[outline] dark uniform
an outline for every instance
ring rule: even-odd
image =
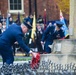
[[[44,49],[46,53],[51,53],[51,50],[48,45],[52,45],[53,41],[53,33],[54,35],[55,26],[52,25],[52,26],[47,27],[47,28],[43,34],[42,39],[43,42],[45,42]]]
[[[25,43],[25,44],[29,46],[29,41],[31,37],[31,30],[29,30],[25,35],[23,39]]]
[[[63,39],[65,37],[64,34],[63,30],[61,28],[59,31],[55,31],[54,35],[54,39]]]
[[[57,29],[53,35],[54,37],[52,38],[57,39],[64,39],[65,37],[64,32],[61,28],[63,24],[62,22],[58,21],[56,21],[56,26],[58,27],[58,31]]]
[[[0,23],[2,23],[2,19],[3,19],[2,15],[0,15]]]
[[[1,27],[0,29],[0,35],[2,32]]]
[[[22,39],[22,38],[24,35],[22,31],[21,27],[15,24],[12,25],[4,32],[0,38],[0,53],[2,57],[3,61],[4,64],[6,62],[8,64],[12,64],[14,60],[13,51],[11,46],[15,43],[14,42],[18,41],[18,42],[20,46],[21,48],[22,46],[22,49],[26,51],[28,53],[30,51],[29,47],[27,47],[23,40]]]
[[[23,39],[25,43],[29,48],[30,46],[29,45],[29,41],[31,37],[31,30],[30,30],[24,35]],[[29,54],[27,52],[25,56],[29,56]]]
[[[43,30],[41,28],[40,30],[36,29],[36,45],[38,49],[39,54],[40,53],[44,53],[42,52],[44,51],[41,44],[41,39],[43,34]]]

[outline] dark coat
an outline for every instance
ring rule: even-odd
[[[43,32],[42,28],[41,30],[36,29],[36,45],[38,49],[38,52],[42,53],[43,51],[42,44],[41,46],[41,41],[43,33]]]
[[[28,53],[30,51],[29,47],[27,47],[22,38],[24,35],[22,32],[22,31],[21,27],[15,24],[11,25],[3,34],[2,32],[2,36],[0,38],[0,55],[1,53],[3,60],[3,64],[5,61],[8,65],[9,64],[13,63],[14,59],[12,51],[13,51],[11,46],[15,43],[13,42],[16,42],[17,41],[22,49]]]
[[[29,30],[26,34],[23,39],[25,43],[25,44],[29,46],[29,41],[31,37],[31,30]]]
[[[0,35],[2,32],[0,28],[0,30]]]
[[[51,51],[51,50],[48,46],[48,45],[52,45],[54,37],[53,39],[53,36],[55,28],[55,26],[49,26],[45,31],[42,38],[42,41],[45,42],[44,48],[45,50],[45,52],[50,53]]]
[[[50,26],[44,31],[42,39],[43,43],[45,41],[51,42],[52,44],[53,40],[53,36],[52,36],[54,32],[55,28],[54,26]]]
[[[54,31],[56,32],[52,35],[55,37],[52,38],[57,39],[61,39],[65,37],[64,32],[61,28],[59,31]]]
[[[0,15],[0,23],[2,23],[2,19],[3,19],[2,15]]]

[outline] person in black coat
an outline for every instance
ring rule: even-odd
[[[2,32],[2,23],[0,23],[0,35]]]
[[[14,22],[12,17],[10,17],[9,20],[9,26],[13,24]]]
[[[0,23],[2,23],[2,20],[3,18],[0,11]]]
[[[23,39],[25,43],[29,48],[30,46],[29,45],[29,41],[31,37],[31,30],[30,30],[24,35]],[[25,56],[30,56],[27,52]]]
[[[44,51],[43,48],[41,44],[41,40],[43,33],[44,30],[42,29],[40,23],[37,23],[36,36],[36,47],[38,48],[38,52],[41,53],[45,52]]]
[[[32,28],[31,25],[27,24],[24,20],[22,24],[20,25],[22,26],[18,26],[17,24],[14,24],[8,27],[8,29],[5,29],[7,30],[3,33],[2,34],[0,38],[0,55],[2,56],[3,64],[5,63],[8,64],[13,64],[14,60],[13,52],[12,47],[13,44],[15,44],[13,43],[17,41],[20,46],[25,52],[30,53],[31,53],[34,57],[36,53],[32,52],[28,46],[24,43],[23,38],[24,34],[29,30],[27,29],[31,29]]]

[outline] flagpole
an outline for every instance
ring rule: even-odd
[[[8,10],[7,9],[7,14],[6,25],[6,30],[8,28],[9,24],[8,14]]]
[[[44,10],[44,31],[46,28],[46,7]]]

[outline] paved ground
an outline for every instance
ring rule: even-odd
[[[20,63],[18,64],[22,63],[20,64],[27,62],[28,63],[31,59],[32,58],[30,54],[30,56],[24,56],[27,54],[21,53],[15,53],[17,54],[13,57],[15,58],[14,64]],[[2,65],[2,57],[0,55],[0,68]]]
[[[29,63],[28,61],[14,61],[14,64],[18,64]],[[0,68],[2,66],[2,62],[0,62]]]

